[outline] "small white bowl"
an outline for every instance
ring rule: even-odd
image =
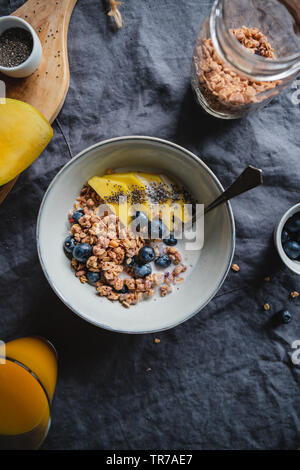
[[[109,168],[154,171],[163,173],[181,181],[199,202],[206,204],[215,199],[223,190],[222,186],[211,170],[197,157],[189,151],[170,142],[150,137],[131,136],[117,138],[101,142],[83,151],[64,166],[51,183],[42,201],[37,222],[37,244],[40,261],[46,277],[51,286],[62,301],[78,315],[93,324],[106,329],[126,333],[150,333],[171,328],[190,318],[202,309],[216,294],[225,279],[232,262],[235,244],[235,229],[233,215],[229,203],[220,206],[206,215],[204,229],[205,233],[204,246],[202,250],[182,252],[180,243],[184,244],[183,240],[178,241],[178,249],[184,254],[183,261],[187,267],[184,283],[174,287],[174,292],[163,298],[157,293],[154,298],[145,301],[126,309],[118,302],[112,302],[97,295],[95,287],[87,284],[81,284],[75,276],[69,260],[63,252],[63,241],[69,233],[70,225],[67,216],[86,181],[94,175],[103,175]]]
[[[300,212],[300,202],[292,207],[283,215],[275,229],[274,234],[274,241],[278,251],[280,257],[284,264],[290,269],[297,274],[300,275],[300,261],[290,259],[284,252],[281,240],[281,236],[284,226],[288,219],[292,217],[295,213]]]
[[[16,78],[24,78],[30,76],[37,69],[40,64],[42,57],[42,47],[38,36],[35,31],[29,23],[21,18],[13,16],[5,16],[0,18],[0,35],[8,29],[13,28],[21,28],[30,32],[33,40],[33,46],[32,51],[30,55],[24,62],[19,65],[15,67],[5,67],[0,65],[0,72],[8,76]]]

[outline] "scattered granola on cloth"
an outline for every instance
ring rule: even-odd
[[[118,6],[122,5],[120,1],[110,0],[109,0],[110,4],[110,9],[108,13],[108,16],[110,16],[114,18],[116,24],[119,29],[122,27],[123,23],[122,17],[120,11],[119,13]]]

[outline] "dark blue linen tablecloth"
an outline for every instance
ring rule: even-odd
[[[300,447],[300,367],[291,362],[291,343],[300,338],[300,299],[289,300],[289,291],[299,290],[299,278],[282,265],[273,245],[273,229],[283,212],[299,201],[300,174],[299,133],[300,106],[290,101],[295,90],[290,88],[265,108],[248,118],[232,122],[217,121],[204,114],[194,101],[190,86],[190,63],[197,33],[212,4],[211,0],[164,0],[124,1],[121,8],[125,26],[118,32],[107,14],[107,3],[99,0],[79,0],[72,17],[69,34],[69,50],[71,82],[66,102],[54,126],[54,138],[44,153],[19,179],[12,192],[0,207],[0,339],[7,340],[22,336],[36,334],[49,338],[57,347],[59,354],[59,377],[53,408],[52,427],[42,449],[294,449]],[[132,134],[156,136],[179,143],[200,156],[226,187],[249,163],[263,169],[265,185],[232,201],[237,231],[235,262],[240,266],[240,273],[230,272],[222,288],[209,305],[192,319],[172,330],[155,335],[132,336],[110,333],[89,325],[69,311],[55,295],[45,279],[38,261],[35,239],[36,218],[42,197],[52,178],[66,162],[84,148],[106,138]],[[289,325],[274,325],[270,319],[281,308],[289,308],[294,318]],[[0,0],[0,15],[8,14],[21,5],[22,1]],[[262,309],[266,301],[272,306],[268,313]],[[156,335],[161,339],[160,344],[152,344]],[[271,276],[271,282],[264,282],[264,276]]]

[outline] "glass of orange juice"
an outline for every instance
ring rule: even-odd
[[[56,384],[57,374],[57,354],[53,345],[42,337],[27,337],[14,340],[7,343],[0,342],[0,450],[35,449],[39,448],[43,442],[48,432],[51,420],[50,409]]]

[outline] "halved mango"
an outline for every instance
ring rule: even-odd
[[[53,135],[53,131],[49,123],[35,108],[28,104],[17,100],[6,98],[0,105],[0,186],[10,181],[29,166],[37,159],[48,144]]]

